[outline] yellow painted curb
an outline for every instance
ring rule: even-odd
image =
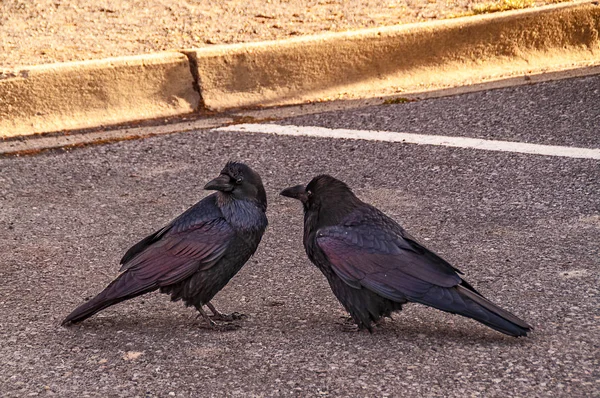
[[[0,73],[0,138],[34,133],[86,128],[110,124],[190,113],[196,110],[199,104],[199,95],[194,89],[194,80],[189,67],[188,57],[175,51],[148,55],[46,65],[13,70]]]
[[[600,61],[600,7],[597,2],[585,1],[523,10],[433,22],[297,38],[279,41],[233,45],[223,45],[185,51],[195,64],[205,106],[214,110],[243,107],[280,105],[315,100],[360,97],[359,91],[373,92],[392,89],[398,92],[413,91],[470,84],[505,75],[507,70],[522,74],[560,67],[571,67],[579,63]]]
[[[191,113],[201,106],[218,111],[235,108],[280,105],[332,99],[361,98],[405,92],[417,92],[468,85],[526,74],[600,64],[600,7],[597,1],[580,1],[537,8],[432,22],[306,37],[270,42],[215,46],[205,48],[102,60],[48,65],[4,71],[0,70],[0,138],[34,133],[86,128]],[[202,97],[194,90],[199,87]]]

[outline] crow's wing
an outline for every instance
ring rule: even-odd
[[[316,243],[326,255],[334,271],[345,283],[356,288],[364,287],[392,300],[402,300],[406,298],[418,300],[428,293],[432,286],[451,287],[462,283],[457,270],[444,260],[408,236],[392,229],[370,223],[328,227],[317,230]]]
[[[120,271],[130,274],[132,282],[127,290],[145,290],[152,287],[161,287],[182,281],[196,272],[208,269],[218,262],[227,249],[236,234],[224,218],[217,218],[212,220],[199,222],[185,229],[174,232],[174,228],[161,233],[157,239],[148,244],[140,251],[131,255]],[[128,291],[127,294],[134,294],[136,291]]]
[[[123,265],[120,270],[121,271],[127,268],[128,262],[138,254],[155,242],[159,240],[164,234],[171,230],[172,226],[171,224],[166,226],[146,237],[134,245],[125,253],[119,263]]]
[[[222,218],[222,214],[220,209],[216,203],[216,194],[212,194],[204,198],[177,217],[164,227],[146,237],[134,245],[125,253],[120,262],[123,265],[120,271],[125,270],[128,266],[129,261],[159,240],[164,236],[177,234],[192,231],[203,224]]]
[[[96,296],[77,308],[62,321],[63,325],[70,322],[77,323],[110,306],[139,295],[183,280],[200,270],[207,269],[216,264],[225,252],[234,235],[233,230],[223,218],[192,222],[190,217],[188,227],[178,230],[176,223],[143,240],[132,248],[125,257],[127,260],[123,266],[122,273],[101,292]]]

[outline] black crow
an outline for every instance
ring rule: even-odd
[[[266,215],[267,202],[266,195],[260,176],[244,163],[228,162],[218,177],[207,183],[204,189],[217,191],[198,202],[164,227],[143,239],[128,250],[121,260],[121,274],[94,298],[81,305],[65,318],[62,324],[77,323],[110,306],[143,294],[157,290],[171,295],[173,301],[182,300],[188,306],[194,306],[210,326],[215,325],[202,308],[206,304],[216,320],[231,320],[230,316],[219,313],[210,302],[255,252],[268,223]]]
[[[525,336],[532,329],[527,323],[497,306],[482,296],[467,282],[460,277],[461,272],[439,256],[425,247],[403,229],[400,225],[376,208],[359,200],[346,184],[328,175],[316,176],[306,187],[300,185],[282,190],[281,195],[301,200],[304,208],[304,247],[309,258],[325,275],[335,295],[361,329],[366,328],[371,332],[371,325],[401,308],[406,302],[417,302],[448,312],[462,315],[476,320],[496,330],[511,336]]]

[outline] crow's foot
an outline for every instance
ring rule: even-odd
[[[224,332],[227,331],[232,331],[237,330],[241,328],[241,326],[239,323],[227,322],[225,323],[220,323],[213,329],[216,330]]]
[[[220,312],[210,303],[210,302],[206,304],[213,314],[209,318],[215,321],[232,322],[236,320],[245,319],[246,315],[236,312],[234,312],[230,314],[224,314]]]
[[[356,324],[352,317],[341,316],[339,321],[335,322],[340,325],[343,332],[349,332],[353,333],[362,331],[366,329],[369,333],[373,333],[373,329],[371,325],[367,326],[361,325]]]
[[[196,306],[196,310],[197,309],[199,313],[196,318],[196,319],[201,318],[204,320],[203,327],[211,329],[215,328],[217,325],[206,313],[202,308],[201,306]]]
[[[231,322],[238,320],[245,319],[247,316],[243,314],[236,312],[232,312],[234,313],[228,314],[219,313],[210,316],[211,319],[216,321]]]
[[[359,326],[355,323],[352,317],[341,316],[340,318],[336,323],[341,326],[341,330],[345,332],[356,332],[360,330]]]
[[[234,322],[217,322],[213,321],[213,316],[208,316],[207,314],[208,319],[203,319],[204,322],[200,323],[199,327],[203,329],[207,329],[213,331],[222,332],[236,330],[241,328],[241,324]],[[197,318],[203,318],[202,314],[198,314]]]

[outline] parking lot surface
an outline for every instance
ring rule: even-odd
[[[334,396],[598,396],[600,392],[600,160],[388,142],[275,135],[221,130],[202,130],[31,156],[0,158],[0,359],[0,390],[5,397],[54,395],[63,397]],[[318,173],[329,173],[347,182],[361,199],[377,206],[461,270],[479,292],[535,326],[531,338],[509,338],[470,320],[412,304],[376,329],[374,334],[344,331],[344,312],[318,270],[307,260],[302,245],[302,213],[299,203],[277,195],[282,188],[308,181]],[[222,311],[248,314],[234,331],[205,330],[193,310],[169,301],[168,296],[154,293],[117,305],[76,326],[65,328],[58,325],[68,312],[99,291],[117,275],[119,258],[132,244],[162,226],[206,194],[202,185],[218,174],[227,160],[245,161],[261,174],[268,194],[270,225],[256,254],[213,302]],[[600,76],[581,78],[428,100],[325,113],[280,120],[276,124],[458,136],[600,149]]]

